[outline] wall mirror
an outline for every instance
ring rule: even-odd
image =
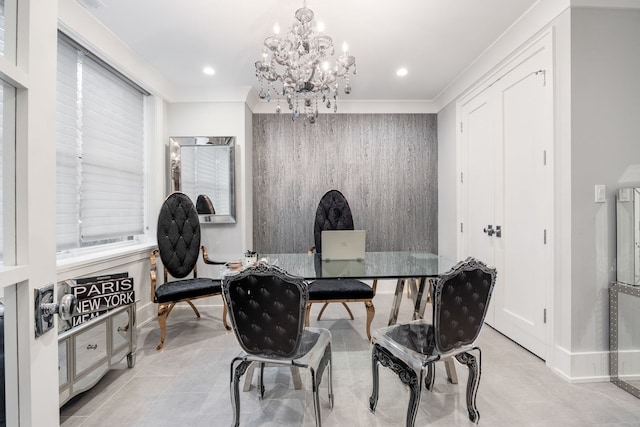
[[[200,219],[201,224],[235,223],[235,137],[170,137],[170,176],[172,191],[181,191],[188,195],[196,206]]]
[[[618,190],[616,209],[616,218],[617,240],[616,246],[617,268],[617,281],[623,283],[631,285],[640,285],[640,188],[624,188]]]
[[[640,188],[624,188],[618,190],[616,208],[617,248],[617,281],[610,286],[610,370],[611,380],[617,385],[640,399],[640,330],[638,326],[640,322]]]

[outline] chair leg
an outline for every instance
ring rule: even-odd
[[[435,381],[435,365],[436,364],[432,363],[426,367],[427,374],[426,372],[424,383],[425,383],[425,388],[430,391],[434,389],[433,388]]]
[[[372,300],[369,300],[364,302],[366,308],[367,314],[367,318],[366,331],[368,340],[371,341],[371,331],[370,333],[371,324],[375,315],[375,308],[373,304]]]
[[[312,390],[314,405],[314,411],[315,415],[316,427],[321,427],[321,418],[319,396],[319,375],[314,369],[310,368],[312,384]]]
[[[223,324],[226,330],[231,330],[231,325],[230,327],[227,321],[227,316],[228,310],[226,305],[223,300]]]
[[[230,371],[230,392],[231,400],[234,416],[234,426],[239,427],[240,409],[240,405],[239,384],[241,376],[245,373],[251,362],[247,361],[243,361],[239,358],[234,358],[231,363]],[[234,366],[237,361],[241,361],[235,368]]]
[[[344,307],[349,315],[351,320],[354,320],[354,316],[348,305],[344,302],[342,302],[343,307]],[[318,315],[317,320],[320,320],[322,315],[327,307],[329,303],[327,302],[325,302],[323,306]]]
[[[325,302],[318,315],[317,318],[318,322],[320,320],[322,315],[327,307],[329,303]]]
[[[466,396],[468,412],[469,412],[469,418],[473,423],[478,423],[480,416],[476,404],[476,399],[481,373],[481,352],[479,348],[475,348],[478,352],[478,356],[477,358],[468,352],[462,353],[455,356],[458,361],[468,367],[469,371]]]
[[[351,320],[354,320],[354,316],[348,305],[344,302],[342,302],[342,304],[348,313],[350,317]]]
[[[259,394],[261,401],[264,397],[265,388],[264,383],[264,373],[265,363],[261,361],[260,366],[260,370],[258,386]]]
[[[185,301],[190,305],[193,310],[198,318],[202,317],[201,316],[198,310],[193,303],[189,300]]]
[[[379,372],[378,361],[380,356],[378,354],[378,345],[374,345],[372,352],[372,376],[373,380],[372,391],[369,401],[370,410],[374,413],[376,408],[379,396]]]
[[[372,363],[374,364],[374,390],[370,399],[370,407],[373,412],[377,403],[378,395],[378,385],[377,372],[375,372],[377,368],[376,364],[379,363],[383,366],[387,367],[397,374],[402,383],[408,386],[410,390],[410,399],[407,412],[406,423],[406,427],[414,427],[422,388],[422,379],[419,379],[417,373],[403,361],[395,357],[386,349],[378,344],[375,344],[372,353]]]
[[[305,319],[305,326],[308,327],[309,325],[310,318],[310,314],[312,303],[310,302],[308,302],[306,306]]]
[[[161,338],[160,342],[156,348],[158,350],[162,349],[166,338],[166,322],[169,315],[176,303],[160,303],[158,306],[158,313],[157,317],[160,328],[161,334]]]

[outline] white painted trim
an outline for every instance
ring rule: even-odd
[[[418,100],[414,101],[400,100],[347,100],[339,99],[337,114],[424,114],[437,113],[439,109],[436,106],[432,101],[426,101]],[[278,104],[276,100],[269,102],[265,100],[259,100],[254,106],[249,105],[254,114],[276,114],[276,108]],[[286,102],[281,101],[280,105],[282,110],[282,115],[290,115]],[[329,109],[322,107],[317,111],[321,114],[334,114],[333,108]]]
[[[520,50],[530,38],[543,29],[554,19],[566,10],[569,6],[569,0],[540,0],[531,8],[492,44],[441,92],[432,100],[438,111],[467,91],[469,87],[476,86],[478,82],[499,68],[501,64],[509,59],[509,55]]]
[[[640,9],[640,2],[637,0],[571,0],[571,7],[578,7],[601,8],[614,8],[631,9]]]
[[[154,243],[145,243],[116,249],[109,251],[103,251],[79,257],[75,257],[69,260],[59,261],[57,267],[58,282],[59,281],[94,273],[95,271],[114,268],[127,264],[149,258],[149,254],[157,245]]]
[[[27,280],[29,276],[29,267],[22,265],[18,266],[8,266],[0,268],[0,288],[8,286],[12,286],[20,282]]]
[[[573,383],[607,382],[610,381],[609,368],[609,351],[587,352],[578,352],[572,353],[560,346],[556,346],[554,353],[555,366],[552,368],[554,372],[567,381]]]

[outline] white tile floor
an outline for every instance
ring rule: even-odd
[[[229,363],[239,350],[233,333],[224,330],[221,321],[222,307],[205,307],[199,320],[186,305],[184,309],[175,309],[168,321],[167,341],[162,352],[155,349],[159,339],[159,330],[155,321],[143,326],[139,332],[136,367],[128,369],[125,363],[110,372],[92,389],[68,402],[60,411],[61,425],[65,427],[80,426],[230,426],[232,421],[229,393]],[[569,384],[558,377],[540,360],[489,327],[485,327],[478,342],[482,350],[482,374],[477,400],[481,425],[494,427],[535,426],[640,426],[640,400],[609,383]],[[323,426],[404,426],[409,390],[386,368],[380,367],[380,397],[375,415],[369,411],[368,402],[371,391],[371,369],[370,348],[364,329],[365,310],[363,304],[350,304],[356,320],[350,321],[340,304],[332,304],[320,322],[312,321],[312,326],[326,327],[332,332],[335,406],[330,410],[327,397],[326,380],[321,387],[321,410]],[[265,400],[259,400],[255,387],[249,392],[241,393],[241,426],[315,426],[311,390],[294,390],[288,369],[268,368],[265,372]],[[443,366],[438,366],[436,384],[432,392],[423,391],[415,426],[470,426],[465,402],[466,369],[458,365],[459,384],[448,384]],[[372,328],[385,326],[393,295],[380,293],[375,298],[376,314]],[[409,303],[402,306],[400,321],[408,321],[410,314]],[[303,386],[309,386],[308,374],[301,371]],[[314,304],[312,316],[317,314],[321,306]]]

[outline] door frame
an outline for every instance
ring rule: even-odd
[[[555,334],[554,327],[555,320],[554,316],[555,310],[556,290],[555,241],[554,237],[555,223],[555,155],[556,139],[554,122],[556,109],[554,93],[555,84],[554,73],[555,66],[553,28],[550,27],[533,38],[507,57],[493,68],[489,73],[461,95],[456,102],[456,178],[457,256],[459,260],[465,255],[466,247],[465,237],[462,226],[466,213],[463,206],[465,191],[463,185],[464,160],[467,154],[463,152],[464,146],[464,139],[461,127],[463,106],[468,103],[529,58],[542,50],[546,50],[551,57],[550,64],[551,69],[545,73],[546,83],[551,89],[551,110],[547,112],[549,116],[549,132],[550,138],[546,159],[549,170],[549,178],[547,184],[547,209],[546,216],[548,220],[547,235],[547,241],[548,249],[546,259],[548,269],[546,273],[547,278],[545,285],[546,328],[546,366],[553,366]]]

